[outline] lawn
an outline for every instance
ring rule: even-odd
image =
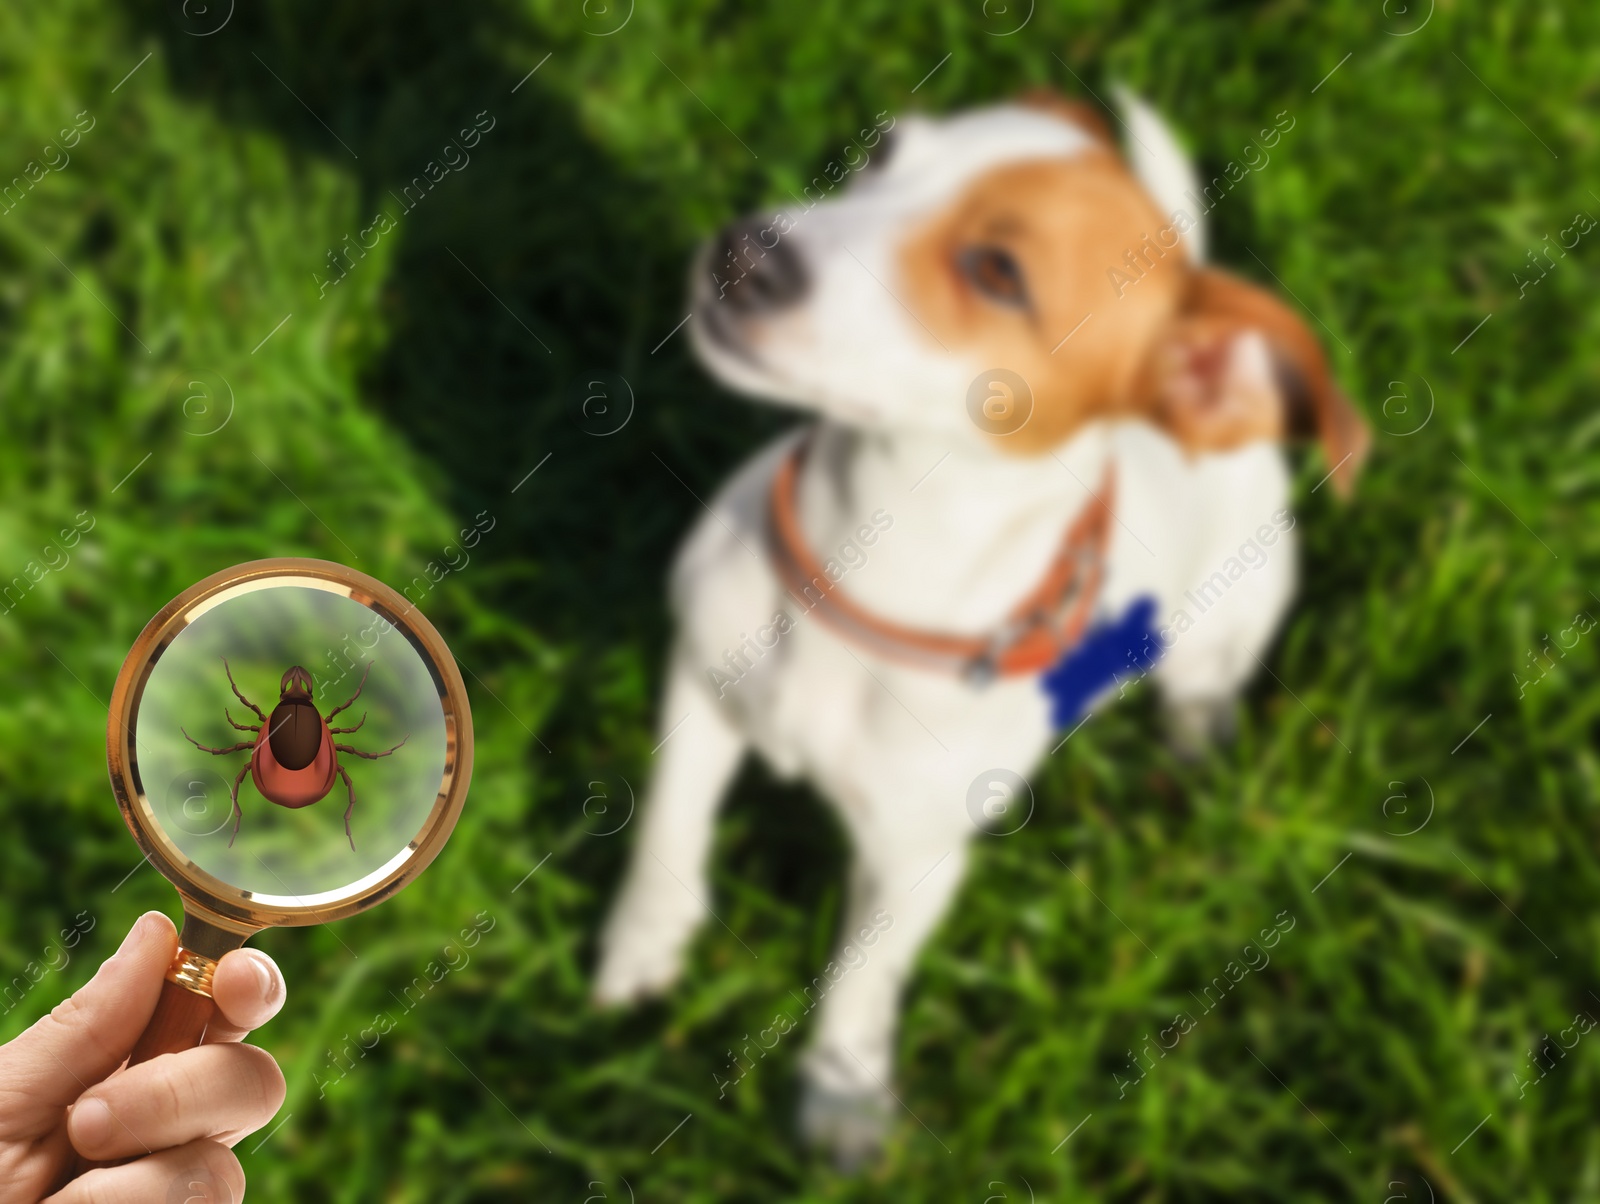
[[[308,1201],[776,1201],[1600,1200],[1600,1036],[1563,1048],[1578,1014],[1600,1019],[1599,632],[1573,633],[1600,610],[1597,234],[1571,242],[1579,213],[1599,220],[1600,10],[1569,4],[1468,5],[1457,0],[1089,3],[1012,2],[577,3],[185,5],[67,1],[0,7],[0,185],[0,314],[0,675],[0,800],[13,838],[0,845],[0,972],[0,1038],[10,1038],[84,980],[141,910],[177,906],[123,830],[103,770],[106,701],[121,659],[148,616],[192,580],[242,559],[297,553],[344,561],[397,585],[417,579],[481,515],[493,529],[422,601],[464,665],[477,723],[478,766],[465,817],[443,858],[404,896],[335,928],[262,934],[291,981],[288,1008],[261,1036],[291,1083],[279,1129],[240,1146],[254,1199]],[[1293,296],[1323,334],[1339,379],[1374,425],[1375,451],[1352,504],[1332,499],[1317,455],[1299,462],[1302,595],[1250,696],[1238,741],[1195,766],[1166,752],[1150,697],[1094,718],[1046,768],[1027,828],[981,841],[960,901],[918,963],[900,1043],[902,1123],[881,1166],[843,1178],[792,1139],[800,1029],[719,1099],[730,1053],[822,968],[837,920],[845,843],[816,797],[747,769],[718,830],[715,908],[684,981],[664,1003],[606,1014],[586,1002],[596,930],[632,839],[626,799],[647,781],[666,628],[662,579],[676,540],[732,465],[793,418],[728,397],[693,364],[682,332],[684,267],[697,239],[738,213],[797,193],[878,112],[947,111],[1046,84],[1089,101],[1122,80],[1170,115],[1209,176],[1285,113],[1293,128],[1211,213],[1213,258]],[[471,960],[417,1000],[400,993],[474,927]],[[1168,1053],[1156,1046],[1179,1010],[1198,1021]],[[359,1035],[387,1012],[393,1028],[369,1051]]]

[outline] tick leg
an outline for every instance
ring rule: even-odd
[[[360,729],[364,723],[367,716],[365,712],[361,719],[354,725],[350,727],[330,727],[328,731],[332,734],[346,734],[354,732]]]
[[[188,734],[186,729],[180,728],[185,737],[198,748],[214,755],[221,755],[254,748],[254,742],[242,742],[226,748],[213,748],[201,744]]]
[[[353,836],[351,835],[350,820],[356,801],[353,784],[343,765],[337,767],[337,771],[344,780],[347,787],[349,802],[344,818],[347,835],[352,851],[354,851]]]
[[[252,702],[245,697],[240,691],[231,675],[231,668],[228,664],[227,657],[222,657],[233,692],[239,700],[262,720],[266,721],[266,715]]]
[[[349,707],[360,695],[373,663],[368,662],[355,693],[344,703],[330,711],[325,718],[325,722],[330,722],[338,714]]]
[[[225,715],[230,723],[236,730],[255,732],[259,733],[260,729],[258,726],[245,725],[240,724],[233,720],[230,712],[225,707]]]
[[[337,751],[351,754],[366,759],[378,759],[390,755],[404,745],[409,740],[409,734],[396,745],[381,752],[374,753],[362,751],[346,745],[337,743],[333,746]]]
[[[232,786],[231,799],[234,818],[234,826],[229,842],[229,847],[231,848],[237,835],[242,817],[242,811],[239,806],[237,797],[240,786],[244,777],[249,770],[250,766],[248,762],[241,769]]]

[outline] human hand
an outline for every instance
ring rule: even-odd
[[[0,1199],[7,1204],[162,1204],[196,1198],[215,1204],[238,1204],[246,1181],[231,1147],[272,1118],[285,1099],[285,1080],[272,1055],[240,1040],[278,1012],[287,993],[282,975],[270,958],[256,950],[235,950],[220,959],[212,985],[217,1012],[201,1046],[127,1068],[123,1064],[151,1018],[178,941],[168,917],[151,911],[137,921],[119,949],[83,988],[0,1050]],[[128,1160],[80,1172],[80,1158],[102,1163]]]

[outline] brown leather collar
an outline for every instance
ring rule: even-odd
[[[849,598],[832,578],[805,539],[798,518],[799,474],[814,438],[808,434],[785,456],[773,478],[769,497],[768,548],[772,564],[790,597],[847,640],[864,646],[886,658],[930,669],[952,672],[981,684],[995,677],[1034,674],[1049,668],[1082,637],[1102,583],[1115,484],[1114,468],[1108,464],[1098,491],[1066,530],[1057,554],[1042,579],[1001,624],[985,635],[971,636],[910,628],[874,615]]]

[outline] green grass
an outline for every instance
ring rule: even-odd
[[[281,1130],[240,1147],[257,1200],[584,1200],[763,1200],[1351,1200],[1442,1200],[1600,1200],[1600,1037],[1588,1036],[1520,1099],[1530,1046],[1600,1007],[1596,645],[1590,633],[1521,699],[1512,673],[1597,598],[1596,234],[1520,299],[1512,274],[1580,209],[1600,218],[1595,140],[1600,20],[1575,5],[1439,5],[1424,28],[1374,1],[1051,3],[1009,38],[974,3],[646,4],[609,38],[568,2],[252,6],[212,37],[195,37],[171,4],[63,4],[0,8],[0,179],[18,174],[79,111],[96,120],[70,158],[0,218],[0,582],[18,576],[84,510],[94,528],[0,620],[0,792],[11,838],[0,845],[0,971],[18,976],[81,911],[97,924],[70,959],[0,1017],[8,1038],[84,979],[137,912],[175,903],[123,832],[103,772],[104,705],[121,658],[147,617],[193,579],[255,555],[319,554],[404,584],[486,509],[497,526],[423,604],[469,670],[480,757],[468,811],[446,856],[405,896],[333,929],[263,934],[292,983],[288,1009],[262,1036],[292,1084]],[[1377,448],[1353,506],[1334,504],[1313,456],[1300,469],[1303,593],[1231,748],[1192,768],[1162,749],[1149,700],[1094,719],[1040,778],[1037,816],[1018,836],[982,841],[958,905],[924,955],[908,996],[897,1089],[908,1108],[885,1163],[862,1179],[840,1179],[790,1137],[802,1027],[720,1102],[712,1076],[824,963],[837,913],[843,839],[815,798],[747,771],[719,828],[715,904],[730,930],[710,925],[671,999],[631,1014],[599,1014],[585,1001],[595,933],[632,833],[598,836],[590,795],[644,786],[666,626],[661,580],[673,546],[706,492],[786,418],[723,396],[690,361],[681,332],[683,267],[695,239],[731,215],[796,191],[878,111],[948,110],[1047,83],[1080,97],[1119,79],[1153,98],[1215,170],[1283,110],[1296,127],[1213,214],[1215,258],[1269,284],[1268,267],[1324,327],[1338,376],[1375,423]],[[1296,926],[1124,1099],[1114,1079],[1138,1050],[1283,911]],[[407,214],[391,196],[482,110],[495,118],[468,165]],[[625,375],[638,405],[622,433],[596,439],[574,421],[595,370]],[[386,206],[397,226],[322,300],[312,274]],[[483,912],[494,926],[408,1014],[395,999]],[[232,419],[216,434],[183,387],[201,374],[232,389]],[[387,1009],[396,1025],[332,1087],[333,1057]]]

